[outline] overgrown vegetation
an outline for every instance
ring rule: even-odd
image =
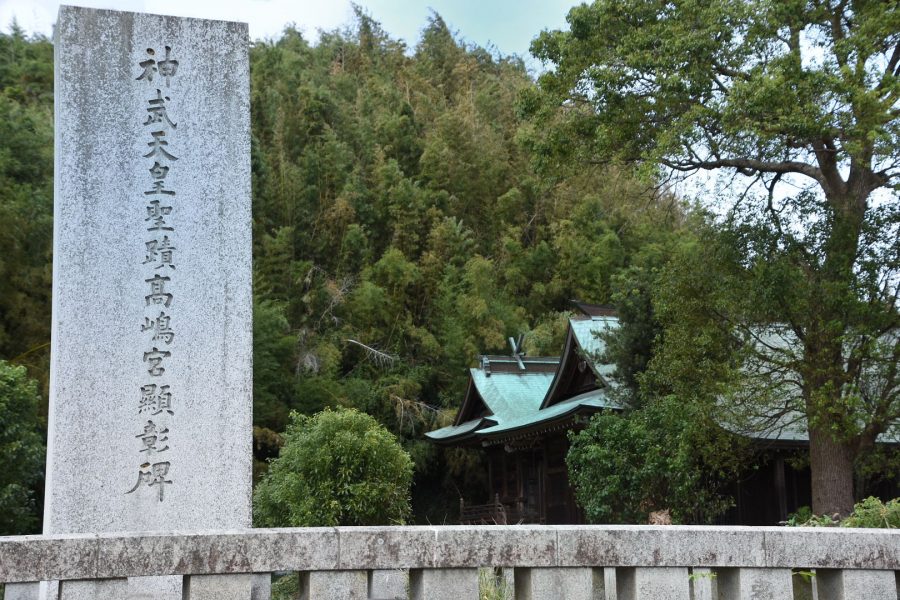
[[[849,516],[842,520],[838,516],[820,515],[815,515],[808,506],[801,507],[798,511],[790,515],[788,519],[784,524],[788,526],[805,527],[839,526],[844,527],[867,528],[900,528],[900,497],[885,502],[875,497],[868,497],[855,505]]]
[[[741,467],[749,457],[747,441],[725,431],[700,410],[701,403],[685,403],[675,396],[655,401],[642,409],[624,414],[608,412],[595,415],[583,431],[570,434],[571,447],[566,460],[578,502],[584,509],[589,523],[646,523],[651,512],[669,509],[673,523],[711,523],[732,505],[732,500],[724,491],[725,485],[737,476]]]

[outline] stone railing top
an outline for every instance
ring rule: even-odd
[[[900,530],[815,528],[661,526],[522,526],[438,526],[303,528],[184,532],[0,537],[0,582],[126,577],[133,576],[243,573],[303,570],[452,568],[484,566],[506,567],[603,566],[779,567],[786,568],[900,569]]]

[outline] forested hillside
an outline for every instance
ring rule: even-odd
[[[354,407],[371,415],[400,437],[415,462],[414,519],[441,522],[459,497],[450,476],[478,485],[477,456],[438,450],[422,441],[424,431],[447,422],[461,401],[467,374],[478,353],[508,353],[508,337],[524,333],[530,354],[559,354],[570,300],[610,303],[619,282],[661,264],[674,246],[687,240],[685,209],[652,184],[607,165],[560,159],[558,148],[566,145],[569,106],[543,113],[540,127],[522,117],[536,87],[520,60],[462,44],[437,14],[430,19],[414,49],[390,38],[372,18],[360,12],[346,29],[323,33],[315,44],[289,28],[278,41],[256,43],[251,50],[255,322],[254,327],[255,449],[259,460],[274,456],[291,410],[309,414],[330,406]],[[25,366],[43,385],[45,406],[49,346],[52,207],[52,45],[45,39],[28,39],[15,29],[0,38],[0,312],[0,358]]]
[[[643,184],[600,168],[568,170],[566,165],[542,165],[531,149],[529,128],[517,118],[517,101],[532,84],[520,61],[461,46],[438,16],[430,20],[413,52],[388,37],[372,20],[360,14],[353,30],[324,35],[314,47],[290,30],[274,45],[258,45],[252,52],[256,325],[256,416],[258,425],[280,431],[289,409],[311,412],[333,404],[350,405],[370,413],[407,441],[415,461],[420,491],[428,474],[444,476],[443,460],[420,436],[442,418],[439,411],[458,407],[469,367],[479,352],[507,352],[507,337],[528,331],[528,349],[533,353],[558,353],[562,345],[560,312],[570,309],[569,299],[609,302],[613,275],[635,261],[651,260],[668,241],[671,222]],[[456,456],[450,471],[466,464]]]

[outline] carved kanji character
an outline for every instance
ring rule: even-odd
[[[154,319],[145,317],[145,322],[141,327],[141,331],[153,331],[154,333],[152,340],[156,341],[161,340],[170,345],[175,336],[174,331],[171,330],[170,325],[171,318],[163,312],[160,312],[159,316]]]
[[[171,280],[169,277],[162,277],[158,275],[154,275],[154,277],[144,281],[150,284],[150,289],[151,293],[145,296],[146,305],[155,304],[162,304],[168,308],[172,301],[174,295],[165,292],[165,283]]]
[[[173,227],[166,225],[165,217],[172,213],[172,206],[162,206],[160,200],[152,200],[147,207],[147,217],[143,220],[152,222],[150,227],[148,227],[147,231],[174,231]]]
[[[162,138],[166,136],[165,131],[154,131],[150,133],[154,140],[146,144],[151,147],[151,151],[143,157],[145,158],[150,158],[156,156],[161,155],[172,161],[177,161],[178,158],[170,154],[166,149],[168,142]]]
[[[160,74],[166,78],[166,85],[169,86],[170,82],[170,78],[175,76],[179,62],[170,58],[171,47],[165,45],[165,60],[157,62],[157,64]]]
[[[170,168],[167,166],[161,165],[157,160],[149,170],[151,175],[154,180],[153,183],[154,189],[143,193],[146,195],[159,194],[175,195],[175,191],[163,189],[165,184],[164,180]]]
[[[144,446],[139,452],[162,452],[169,449],[169,445],[158,447],[168,440],[167,434],[169,431],[167,427],[159,428],[152,420],[148,420],[144,427],[144,432],[134,436],[142,440]]]
[[[164,486],[172,484],[172,481],[166,479],[170,466],[170,462],[159,462],[152,465],[149,463],[145,463],[140,466],[137,481],[133,488],[126,492],[126,494],[134,493],[143,483],[149,487],[159,485],[158,496],[159,502],[164,500]]]
[[[135,79],[138,80],[145,80],[152,83],[154,75],[158,72],[155,59],[153,58],[155,55],[155,49],[149,48],[145,51],[150,58],[139,63],[139,65],[143,70],[140,76]]]
[[[163,359],[171,356],[171,352],[167,351],[162,351],[155,347],[153,347],[151,351],[143,353],[143,361],[149,363],[148,372],[151,376],[159,377],[166,371],[162,364]]]
[[[148,102],[150,106],[145,110],[149,113],[146,120],[143,124],[148,125],[158,123],[166,123],[173,128],[177,128],[177,124],[174,123],[169,119],[165,102],[170,100],[169,96],[162,97],[161,90],[157,89],[157,95],[155,99],[150,99]]]
[[[173,253],[175,249],[171,244],[168,236],[163,236],[163,240],[153,240],[145,242],[146,250],[146,256],[143,264],[158,262],[154,269],[159,269],[167,266],[172,269],[175,269]]]

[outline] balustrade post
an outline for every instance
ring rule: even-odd
[[[363,570],[347,570],[345,571],[313,571],[300,573],[300,600],[368,600],[368,572]]]
[[[898,600],[898,581],[893,571],[867,570],[849,570],[816,569],[816,581],[820,600],[853,600],[858,598],[868,600]]]
[[[410,571],[410,593],[411,600],[467,600],[479,598],[479,576],[477,568],[446,568],[444,569],[416,569]]]
[[[34,600],[38,598],[40,582],[29,582],[27,583],[9,583],[5,585],[4,594],[4,600]]]
[[[183,600],[183,577],[177,576],[167,576],[163,577],[128,577],[128,585],[127,600]]]
[[[252,575],[251,584],[251,600],[271,600],[271,589],[272,577],[271,573],[261,573]]]
[[[408,587],[409,583],[408,573],[404,570],[394,570],[376,569],[369,572],[368,577],[368,594],[369,600],[407,600],[408,596]]]
[[[217,574],[215,575],[193,575],[184,577],[184,600],[248,600],[251,596],[254,576],[250,574]]]
[[[730,568],[718,570],[717,584],[719,592],[719,597],[723,600],[757,600],[762,597],[768,600],[794,600],[793,585],[793,575],[791,569],[781,568]]]
[[[681,567],[636,567],[617,569],[616,580],[618,600],[690,600],[690,582],[687,568]]]
[[[515,569],[515,594],[516,600],[542,600],[546,598],[564,598],[568,600],[603,600],[606,594],[605,587],[604,570],[600,568],[566,567],[546,567],[544,568],[525,568]]]
[[[126,598],[128,593],[128,580],[123,578],[115,579],[93,580],[67,580],[58,582],[58,600],[92,600],[122,598]]]

